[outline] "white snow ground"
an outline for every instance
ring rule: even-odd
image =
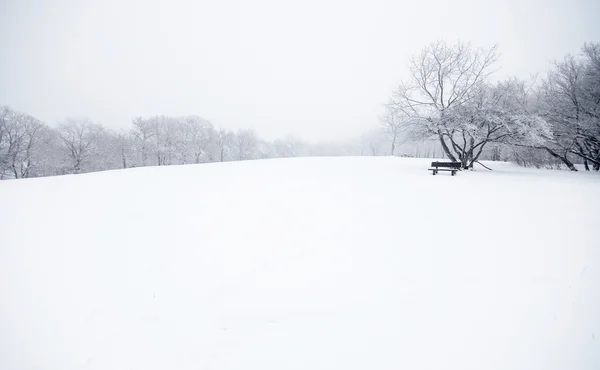
[[[430,160],[395,158],[308,158],[135,169],[71,176],[0,182],[0,369],[37,369],[247,369],[268,370],[297,369],[461,369],[600,369],[600,177],[596,174],[524,169],[502,163],[489,164],[496,170],[433,176],[427,170]]]

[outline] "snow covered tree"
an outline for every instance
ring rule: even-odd
[[[492,72],[492,68],[497,59],[496,47],[486,50],[474,48],[468,44],[449,45],[442,42],[436,42],[425,47],[419,55],[411,58],[409,68],[411,78],[407,81],[401,83],[393,93],[389,106],[394,115],[402,117],[405,127],[410,130],[412,138],[427,138],[433,136],[438,138],[442,147],[449,159],[456,161],[456,156],[446,142],[453,131],[456,120],[449,116],[450,111],[465,105],[477,96],[481,91],[481,86]],[[467,165],[466,160],[462,163]]]
[[[382,129],[386,136],[390,144],[390,155],[395,155],[396,146],[402,142],[405,137],[403,137],[403,131],[406,127],[405,122],[402,121],[407,118],[402,115],[396,114],[393,110],[388,107],[388,111],[386,115],[380,117],[380,121]]]
[[[571,55],[567,55],[562,62],[556,62],[540,87],[540,114],[551,123],[554,137],[546,142],[541,148],[560,160],[572,170],[576,170],[568,155],[573,154],[580,157],[584,162],[585,168],[589,169],[588,161],[596,171],[600,169],[600,44],[586,44],[583,48],[583,58],[577,58]]]
[[[481,84],[470,100],[460,105],[446,111],[446,124],[444,128],[439,130],[448,142],[455,158],[462,163],[463,168],[468,168],[478,161],[485,147],[490,143],[500,143],[504,142],[530,146],[540,145],[553,135],[549,126],[541,117],[530,112],[528,90],[523,82],[513,79],[500,82],[495,85]]]
[[[0,177],[24,178],[36,176],[35,168],[40,158],[38,153],[43,143],[42,139],[46,131],[50,130],[44,123],[33,117],[27,114],[14,111],[8,107],[0,107]]]
[[[113,134],[113,139],[115,142],[115,146],[117,153],[120,158],[122,168],[127,168],[131,167],[135,165],[134,159],[135,155],[134,152],[135,146],[134,142],[135,138],[131,133],[125,131],[121,131]]]
[[[26,178],[32,176],[34,172],[37,160],[40,157],[36,155],[40,148],[43,131],[48,129],[47,126],[40,121],[28,115],[21,115],[21,120],[20,124],[23,125],[24,134],[21,138],[19,149],[12,158],[11,165],[16,178]]]
[[[137,117],[132,121],[133,126],[131,132],[135,139],[134,143],[136,150],[139,154],[138,165],[141,166],[145,166],[149,164],[148,162],[149,154],[151,151],[153,146],[151,140],[154,138],[155,134],[154,128],[149,120],[144,119],[141,117]]]
[[[221,128],[213,137],[212,145],[214,146],[216,153],[217,151],[216,159],[221,162],[225,161],[231,151],[232,146],[234,139],[233,134]]]
[[[103,129],[100,125],[96,124],[85,118],[76,119],[72,118],[67,118],[59,127],[58,134],[65,156],[68,160],[69,164],[67,172],[78,174],[87,170],[86,166],[89,165],[90,159],[94,153],[99,135]]]
[[[274,144],[268,141],[259,139],[257,143],[256,152],[256,158],[259,159],[263,159],[276,158],[277,156]]]
[[[397,87],[388,106],[391,111],[388,121],[393,123],[392,116],[398,117],[401,129],[406,129],[406,136],[415,141],[437,138],[443,151],[450,160],[462,162],[462,168],[470,168],[479,159],[487,145],[491,143],[507,143],[532,147],[541,146],[553,137],[552,129],[545,119],[535,112],[532,105],[531,90],[524,82],[512,79],[492,84],[487,80],[498,57],[495,46],[489,50],[475,49],[469,45],[459,44],[451,46],[438,42],[428,46],[417,56],[411,59],[410,69],[411,79]]]
[[[44,124],[38,134],[38,138],[36,147],[31,156],[31,163],[29,167],[29,177],[35,177],[57,175],[63,174],[64,158],[64,150],[58,134],[58,131],[49,127]]]
[[[91,154],[87,165],[86,172],[93,171],[98,171],[123,168],[127,168],[128,166],[129,158],[128,141],[126,136],[100,126],[96,132]]]
[[[234,146],[236,154],[236,159],[241,160],[254,159],[257,151],[258,139],[256,135],[253,130],[240,130],[235,134],[234,141]]]
[[[159,166],[172,164],[176,153],[177,139],[175,121],[170,117],[162,115],[149,118],[154,131],[154,144],[156,163]]]
[[[591,43],[583,46],[584,66],[580,85],[581,121],[574,152],[586,162],[588,161],[592,163],[594,170],[600,171],[600,43]]]
[[[14,111],[8,107],[4,106],[0,108],[0,170],[2,173],[2,177],[9,176],[15,178],[19,178],[19,163],[25,144],[27,133],[27,126],[30,119],[27,115]]]
[[[193,163],[200,163],[203,156],[206,152],[212,140],[215,133],[214,127],[209,121],[196,116],[188,116],[183,118],[184,129],[183,136],[184,134],[185,150],[190,151],[193,159]]]

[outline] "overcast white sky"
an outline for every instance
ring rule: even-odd
[[[577,53],[585,41],[600,41],[600,1],[512,0],[452,0],[403,1],[393,0],[312,0],[292,1],[274,0],[154,1],[76,0],[70,1],[0,0],[0,102],[53,124],[67,116],[86,116],[111,128],[127,128],[134,116],[197,114],[226,129],[252,128],[268,139],[291,134],[310,140],[347,138],[377,125],[377,117],[395,84],[405,76],[408,57],[436,39],[471,41],[474,45],[486,47],[499,43],[501,74],[524,77],[547,70],[550,60],[562,58],[565,53]]]

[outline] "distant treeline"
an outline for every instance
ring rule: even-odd
[[[495,83],[490,83],[490,75],[497,60],[496,47],[486,51],[463,44],[449,45],[439,42],[429,45],[409,61],[411,79],[400,84],[394,91],[378,127],[353,140],[311,143],[291,137],[270,141],[263,140],[252,130],[230,131],[216,128],[211,122],[198,116],[171,117],[162,115],[134,119],[129,130],[116,132],[86,118],[67,118],[54,128],[28,114],[14,111],[9,106],[0,106],[0,179],[34,177],[78,173],[124,168],[257,159],[310,156],[367,156],[390,155],[411,157],[444,158],[462,162],[465,168],[482,159],[512,161],[524,166],[577,168],[573,165],[579,163],[587,170],[600,170],[600,44],[585,44],[579,56],[567,55],[562,61],[556,62],[546,76],[537,81],[525,82],[513,78]]]

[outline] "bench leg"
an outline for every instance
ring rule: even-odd
[[[456,171],[451,171],[451,176],[455,176]]]

